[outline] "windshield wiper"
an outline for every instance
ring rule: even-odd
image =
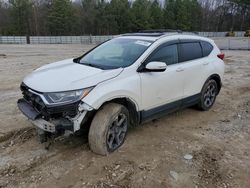
[[[104,65],[93,64],[89,62],[85,61],[82,61],[81,63],[80,59],[77,59],[73,60],[74,62],[79,64],[88,66],[104,70],[111,69],[116,69],[121,67],[110,66]]]
[[[79,61],[80,64],[85,65],[96,68],[103,69],[100,65],[93,64],[85,61],[82,63]]]
[[[82,65],[86,65],[92,67],[101,69],[101,67],[97,65],[89,63],[85,63]]]

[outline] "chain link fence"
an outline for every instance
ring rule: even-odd
[[[28,37],[24,36],[0,36],[0,44],[99,44],[116,36],[108,35],[107,35],[105,36],[32,36]],[[220,49],[225,50],[250,50],[250,37],[241,37],[239,36],[244,34],[244,32],[236,32],[236,36],[238,35],[238,37],[228,37],[224,37],[225,35],[221,37],[220,36],[222,32],[209,32],[200,32],[199,35],[209,37],[213,39]],[[211,33],[213,33],[213,37],[212,35]]]

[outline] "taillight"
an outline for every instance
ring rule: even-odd
[[[224,59],[225,55],[224,53],[221,53],[216,56],[222,60]]]

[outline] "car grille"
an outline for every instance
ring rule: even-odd
[[[79,102],[74,103],[70,104],[63,105],[57,106],[46,106],[40,96],[30,91],[31,90],[29,87],[22,83],[20,87],[23,94],[23,98],[27,101],[38,111],[44,116],[46,117],[46,119],[53,117],[57,117],[68,116],[72,117],[76,115],[77,113],[77,109]],[[36,91],[36,93],[40,93],[38,92]]]
[[[37,111],[42,112],[46,107],[46,106],[40,97],[40,96],[35,94],[30,91],[30,88],[23,84],[21,86],[21,90],[23,94],[24,99],[30,103]]]

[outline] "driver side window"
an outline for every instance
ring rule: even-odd
[[[178,55],[177,44],[171,44],[173,45],[164,46],[160,48],[152,54],[153,55],[149,58],[148,62],[157,61],[164,62],[167,64],[165,65],[170,65],[178,63]]]

